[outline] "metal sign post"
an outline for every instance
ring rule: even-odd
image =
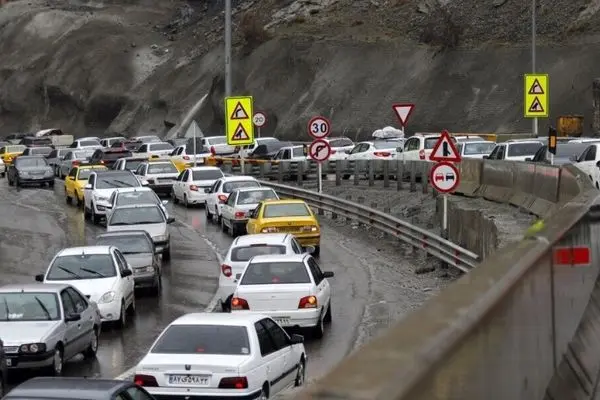
[[[322,162],[328,160],[331,154],[332,149],[327,141],[323,139],[329,135],[331,131],[331,124],[327,118],[320,116],[315,116],[309,122],[307,128],[309,136],[313,137],[315,140],[309,145],[308,154],[311,159],[317,162],[318,188],[318,192],[322,194]]]
[[[197,139],[196,132],[196,124],[193,124],[193,150],[194,154],[193,163],[194,168],[197,164],[197,161],[196,156],[197,158],[196,137]]]
[[[253,122],[254,124],[257,128],[257,137],[261,137],[261,127],[262,127],[266,124],[267,118],[265,113],[261,112],[256,112],[253,117]]]
[[[429,178],[432,185],[438,192],[442,193],[443,199],[443,211],[442,226],[443,232],[447,232],[448,226],[448,216],[447,193],[453,192],[459,184],[460,178],[458,169],[451,162],[438,162],[432,167]]]

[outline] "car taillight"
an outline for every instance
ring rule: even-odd
[[[235,212],[235,215],[234,215],[236,219],[241,219],[245,218],[246,213],[244,212]]]
[[[220,380],[218,388],[221,389],[248,389],[248,382],[246,377],[225,377]]]
[[[244,299],[236,297],[233,297],[231,301],[231,309],[234,310],[249,310],[249,306],[247,301]]]
[[[306,296],[302,298],[301,298],[299,302],[298,307],[299,309],[306,308],[317,308],[318,304],[317,303],[317,298],[314,296]]]
[[[216,150],[214,146],[211,146],[210,149],[210,151],[213,156],[216,155]]]
[[[190,157],[186,155],[182,157],[184,158],[182,159],[186,160],[190,160]]]
[[[389,152],[374,152],[374,155],[380,157],[388,157],[392,154]]]
[[[198,186],[194,185],[190,185],[190,190],[193,191],[197,191],[199,190]]]
[[[99,163],[101,164],[105,164],[104,160],[100,160]]]
[[[421,160],[425,160],[426,159],[425,152],[424,150],[420,150],[419,153],[419,157]]]
[[[72,166],[76,166],[80,164],[80,161],[73,161],[72,164]]]
[[[227,201],[228,197],[229,196],[225,195],[221,194],[222,195],[218,195],[218,198],[221,203],[225,203]]]
[[[224,276],[229,277],[233,276],[232,275],[232,270],[231,266],[224,264],[221,265],[221,270]]]
[[[154,376],[138,374],[137,373],[134,377],[134,381],[136,385],[140,386],[149,387],[157,387],[159,386]]]

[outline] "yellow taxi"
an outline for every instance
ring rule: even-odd
[[[80,206],[83,204],[84,197],[84,188],[90,175],[93,170],[108,170],[106,166],[98,164],[82,164],[78,165],[74,165],[65,179],[65,187],[66,203],[71,204],[73,200],[77,200],[77,205]]]
[[[313,255],[318,256],[320,252],[320,227],[316,217],[306,202],[302,200],[290,199],[284,200],[268,200],[262,201],[250,215],[246,227],[248,234],[269,233],[290,233],[295,236],[302,246],[306,247],[310,246],[314,247]]]
[[[22,154],[27,147],[23,145],[8,145],[0,148],[0,156],[5,166],[5,172],[7,171],[9,166],[11,165],[14,158]]]

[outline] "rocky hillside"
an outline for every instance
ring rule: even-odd
[[[390,105],[396,101],[414,102],[417,106],[408,131],[429,131],[447,128],[453,131],[527,131],[531,122],[522,118],[522,74],[530,71],[530,3],[516,0],[234,0],[234,93],[254,95],[256,108],[268,112],[268,133],[300,139],[309,116],[321,114],[331,117],[335,131],[357,138],[385,125],[396,124]],[[149,132],[165,133],[170,129],[176,130],[183,116],[204,94],[209,96],[196,118],[204,132],[222,132],[223,60],[223,0],[131,0],[127,1],[15,0],[0,7],[0,133],[59,126],[78,135]],[[598,74],[598,15],[600,0],[538,0],[538,70],[550,73],[552,117],[572,113],[585,115],[587,127],[591,122],[591,82]]]

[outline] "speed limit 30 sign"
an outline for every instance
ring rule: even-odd
[[[308,124],[307,130],[309,135],[316,139],[321,139],[326,137],[330,134],[331,126],[329,120],[324,117],[320,116],[316,116],[311,119]]]

